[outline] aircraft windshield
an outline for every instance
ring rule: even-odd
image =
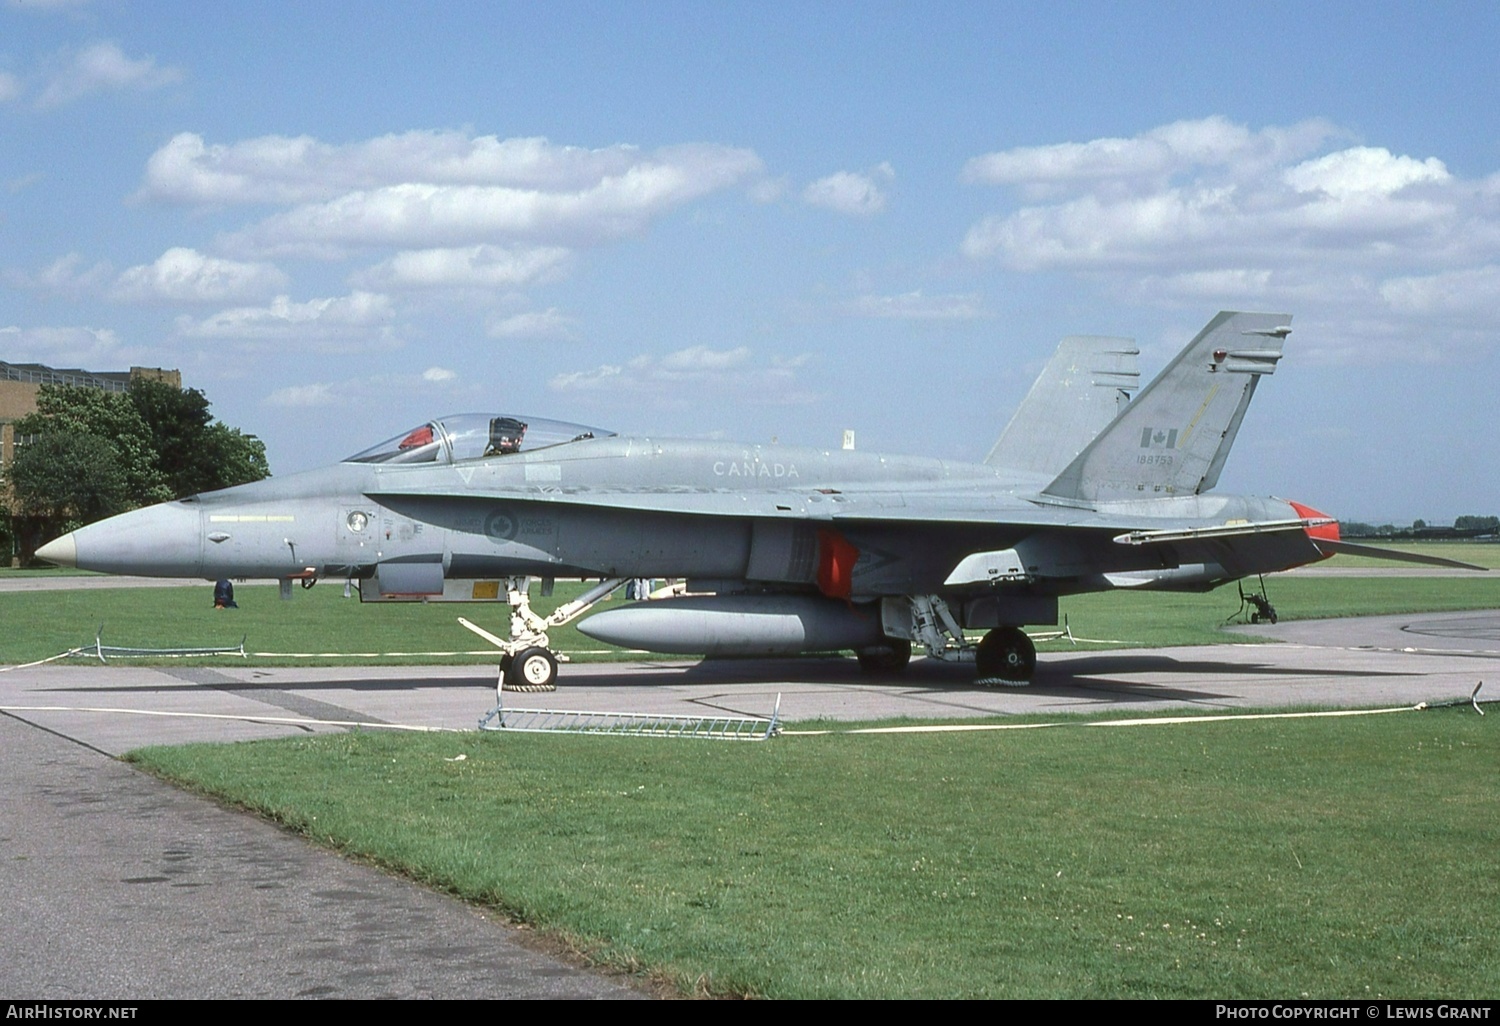
[[[503,456],[518,452],[531,451],[582,439],[611,436],[613,432],[571,423],[509,414],[462,414],[438,419],[411,429],[347,458],[345,462],[378,463],[446,463]]]

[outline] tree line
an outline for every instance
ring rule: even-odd
[[[160,381],[138,378],[123,392],[45,384],[39,390],[36,411],[14,421],[14,458],[0,472],[0,535],[0,544],[24,565],[42,543],[85,524],[135,508],[268,477],[269,469],[262,441],[212,418],[209,401],[200,390],[178,388]]]
[[[1340,522],[1340,535],[1347,538],[1412,539],[1474,538],[1500,535],[1500,517],[1492,516],[1466,515],[1457,517],[1452,526],[1432,524],[1419,518],[1409,526],[1397,526],[1389,523],[1377,525],[1358,521]]]

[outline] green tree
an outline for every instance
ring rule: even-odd
[[[92,521],[130,509],[128,478],[117,451],[110,441],[91,433],[48,432],[18,447],[6,474],[11,521],[15,542],[25,561],[44,541]]]
[[[207,398],[198,389],[183,390],[155,380],[136,379],[124,393],[45,384],[38,393],[37,412],[18,419],[13,428],[21,443],[0,487],[0,493],[22,561],[29,560],[39,543],[78,526],[132,508],[261,479],[269,475],[263,442],[212,419]]]
[[[16,438],[33,438],[32,444],[53,434],[97,436],[113,449],[132,506],[150,504],[175,498],[157,467],[157,460],[149,429],[125,394],[80,387],[43,385],[39,391],[36,412],[17,419],[13,428]]]
[[[156,466],[172,498],[262,479],[270,474],[262,442],[212,419],[207,398],[197,389],[180,389],[156,380],[138,379],[131,383],[127,397],[145,427]]]
[[[1455,529],[1462,531],[1484,532],[1493,533],[1500,530],[1500,517],[1488,516],[1467,515],[1457,517],[1454,525]]]

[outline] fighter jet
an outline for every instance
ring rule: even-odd
[[[1126,339],[1066,338],[983,464],[858,451],[631,436],[518,414],[471,414],[439,418],[408,429],[331,467],[197,495],[116,516],[59,538],[38,551],[43,560],[114,574],[281,579],[283,594],[324,577],[356,579],[362,600],[506,602],[511,613],[508,637],[462,622],[497,645],[505,685],[531,690],[551,688],[559,667],[547,631],[580,615],[627,579],[679,579],[684,591],[595,614],[578,625],[590,637],[632,648],[680,654],[781,655],[852,649],[869,671],[899,672],[919,644],[930,658],[973,662],[979,677],[1020,683],[1032,677],[1037,651],[1022,626],[1057,624],[1060,596],[1117,589],[1207,590],[1238,579],[1293,568],[1344,551],[1386,553],[1339,540],[1337,521],[1300,502],[1213,493],[1256,387],[1277,368],[1292,319],[1284,314],[1222,312],[1137,396],[1136,351]],[[531,587],[549,593],[556,578],[602,579],[601,584],[545,618],[530,609]]]

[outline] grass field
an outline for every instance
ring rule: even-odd
[[[1128,729],[1075,726],[999,733],[794,737],[753,744],[521,735],[380,736],[362,733],[246,744],[145,750],[132,756],[140,765],[274,818],[322,844],[394,869],[567,938],[600,963],[655,973],[685,990],[786,998],[974,997],[1485,998],[1500,993],[1500,740],[1496,718],[1453,709],[1352,718],[1213,723]]]
[[[0,663],[12,664],[46,658],[92,641],[102,623],[105,644],[144,648],[201,647],[245,642],[251,653],[382,653],[382,658],[255,655],[254,665],[491,663],[492,656],[389,655],[438,651],[481,651],[488,646],[457,624],[459,614],[503,634],[509,617],[502,604],[360,604],[356,598],[345,599],[339,582],[324,582],[311,590],[296,589],[292,601],[280,601],[273,586],[249,585],[237,588],[238,610],[213,610],[211,585],[194,588],[88,589],[0,593]],[[1281,577],[1268,580],[1269,595],[1284,619],[1500,607],[1500,574],[1475,574],[1471,577],[1359,578]],[[1077,636],[1109,642],[1089,649],[1222,643],[1221,625],[1238,607],[1238,597],[1232,585],[1209,594],[1121,592],[1070,597],[1061,603]],[[621,658],[621,653],[564,627],[552,632],[554,647],[582,661]],[[535,603],[545,613],[581,589],[575,582],[558,582],[555,597]],[[1042,652],[1057,650],[1063,642],[1043,645]]]

